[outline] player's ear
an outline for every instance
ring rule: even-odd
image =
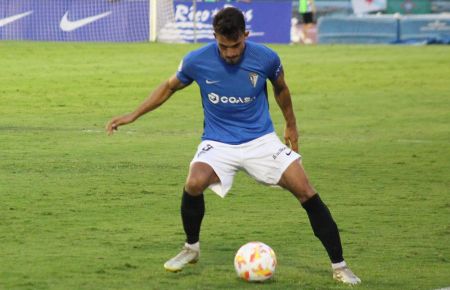
[[[246,39],[247,39],[249,35],[249,31],[247,29],[244,33],[245,40]]]
[[[217,39],[217,36],[215,32],[213,34],[215,39]]]

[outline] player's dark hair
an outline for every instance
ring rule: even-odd
[[[214,32],[223,36],[231,40],[237,40],[241,35],[245,33],[245,21],[243,13],[239,9],[232,7],[229,7],[222,9],[218,12],[214,18],[213,23]]]

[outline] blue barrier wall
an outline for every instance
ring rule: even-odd
[[[359,17],[355,16],[324,17],[319,19],[318,28],[318,42],[323,44],[330,43],[355,43],[372,44],[377,43],[381,44],[394,43],[418,43],[422,42],[433,43],[450,43],[450,15],[430,15],[402,16],[396,17],[392,15],[388,16],[363,16]]]
[[[395,42],[398,38],[398,20],[391,16],[366,16],[362,17],[354,16],[334,16],[330,17],[323,17],[318,20],[318,42],[323,44],[332,43],[363,43],[370,44]]]
[[[400,42],[417,42],[440,43],[450,44],[450,15],[447,16],[443,15],[418,15],[414,16],[406,16],[402,17],[399,24],[400,38]]]

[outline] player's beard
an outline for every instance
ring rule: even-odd
[[[240,55],[230,58],[229,58],[222,56],[225,61],[229,64],[235,64],[239,63],[240,59],[241,61],[242,54],[242,52]]]

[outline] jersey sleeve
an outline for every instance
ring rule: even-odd
[[[282,71],[283,70],[280,58],[276,52],[271,51],[271,58],[270,56],[271,61],[269,62],[270,66],[268,68],[268,77],[271,81],[275,81],[278,78]]]
[[[176,74],[177,78],[184,84],[188,85],[192,83],[194,79],[192,75],[191,69],[189,63],[189,55],[188,55],[182,59],[180,63]]]

